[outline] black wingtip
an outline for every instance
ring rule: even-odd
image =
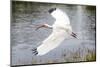
[[[50,13],[52,13],[55,9],[56,11],[56,8],[52,8],[47,11]]]
[[[33,49],[32,50],[33,55],[38,55],[38,53],[37,48]]]

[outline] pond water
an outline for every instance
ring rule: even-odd
[[[37,64],[54,63],[67,62],[71,62],[88,61],[94,61],[93,57],[95,56],[95,52],[96,46],[95,41],[96,27],[96,8],[95,6],[71,5],[64,4],[46,3],[26,2],[21,2],[16,1],[12,2],[12,13],[11,30],[11,60],[12,60],[11,64],[14,65],[20,65]],[[43,28],[38,30],[39,31],[35,31],[35,25],[46,23],[52,25],[55,20],[48,12],[49,9],[53,7],[59,8],[62,10],[69,16],[73,31],[77,34],[78,38],[79,39],[71,38],[65,39],[61,44],[60,46],[46,54],[47,55],[39,56],[34,56],[32,53],[31,49],[37,47],[42,44],[40,43],[51,34],[52,30]],[[91,58],[92,56],[92,59],[88,59]]]

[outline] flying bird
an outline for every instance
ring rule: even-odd
[[[40,46],[35,49],[32,49],[33,54],[39,56],[45,55],[46,54],[57,47],[58,46],[67,38],[69,37],[67,36],[73,36],[71,37],[77,38],[77,35],[72,31],[72,27],[71,27],[69,18],[66,13],[61,10],[62,9],[56,8],[50,8],[52,9],[48,10],[49,14],[53,15],[52,16],[55,20],[55,21],[52,26],[47,24],[43,24],[37,27],[36,30],[37,30],[44,27],[44,28],[48,28],[53,30],[51,34],[44,40]]]

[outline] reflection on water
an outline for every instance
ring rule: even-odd
[[[11,37],[12,55],[12,65],[19,65],[36,64],[53,63],[65,62],[69,62],[86,61],[91,61],[95,60],[95,13],[96,11],[95,6],[89,6],[71,5],[53,4],[48,3],[48,4],[39,3],[25,2],[13,2],[12,5],[12,14],[11,31]],[[43,56],[34,56],[31,51],[31,49],[36,47],[40,45],[43,40],[51,34],[52,30],[46,29],[40,29],[37,31],[35,31],[35,29],[34,25],[40,24],[47,23],[51,25],[52,25],[55,20],[51,15],[49,15],[47,11],[52,7],[56,7],[61,9],[66,12],[70,19],[73,30],[73,31],[77,33],[79,39],[69,38],[63,41],[60,46]]]

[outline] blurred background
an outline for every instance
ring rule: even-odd
[[[95,54],[96,48],[96,41],[95,43],[96,36],[95,38],[96,30],[96,8],[95,6],[81,5],[62,4],[51,3],[47,3],[31,2],[30,2],[12,1],[12,13],[11,30],[11,57],[12,65],[20,65],[37,64],[41,64],[54,63],[73,62],[90,61],[95,61],[96,59],[96,52]],[[52,25],[55,20],[48,12],[49,9],[54,7],[59,8],[65,12],[69,16],[73,31],[77,33],[78,39],[70,38],[67,39],[62,42],[60,46],[50,52],[45,55],[41,56],[34,56],[32,53],[31,49],[34,48],[38,47],[44,39],[48,37],[51,34],[52,30],[48,29],[40,29],[37,31],[35,31],[35,25],[46,23]]]

